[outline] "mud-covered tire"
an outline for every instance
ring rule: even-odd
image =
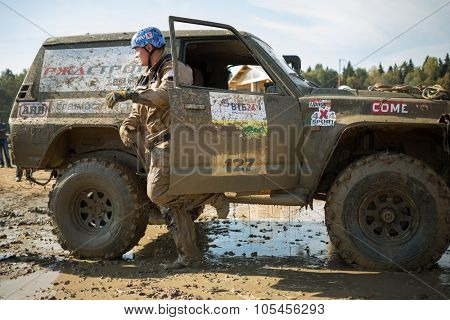
[[[49,195],[49,210],[54,227],[54,231],[63,249],[70,251],[75,256],[81,258],[91,258],[110,259],[118,257],[129,250],[139,242],[145,232],[148,221],[146,209],[148,202],[135,175],[126,167],[109,160],[92,158],[77,161],[68,166],[58,178]]]
[[[449,245],[450,217],[450,198],[448,186],[433,170],[421,161],[402,154],[390,154],[384,153],[372,155],[357,161],[344,170],[335,181],[329,191],[325,211],[326,224],[331,241],[346,262],[370,269],[418,270],[428,268],[438,261]]]

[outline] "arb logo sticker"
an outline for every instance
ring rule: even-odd
[[[406,103],[400,102],[385,102],[377,101],[375,102],[371,102],[371,114],[389,114],[387,115],[396,114],[408,114],[408,106]]]
[[[23,103],[19,103],[18,114],[18,118],[26,119],[29,118],[47,118],[48,112],[48,102],[21,102]]]

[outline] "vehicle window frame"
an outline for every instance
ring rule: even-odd
[[[173,52],[180,54],[176,56],[175,55],[174,60],[181,56],[185,57],[185,44],[187,37],[177,43],[176,40],[180,40],[175,35],[175,22],[194,25],[201,25],[230,31],[247,49],[249,53],[264,70],[278,88],[277,92],[270,93],[264,92],[244,92],[251,94],[276,95],[298,97],[295,93],[290,90],[276,74],[266,63],[266,60],[259,56],[258,53],[251,50],[251,46],[247,43],[246,36],[243,35],[231,26],[227,25],[205,21],[169,16],[170,40],[172,44]],[[243,93],[243,92],[234,90],[215,88],[206,87],[194,85],[187,85],[178,83],[177,74],[177,67],[174,63],[174,71],[175,75],[174,80],[175,87],[181,88],[204,89],[208,91],[221,91],[235,93]],[[253,41],[253,45],[260,45],[255,41]]]
[[[265,53],[272,58],[272,59],[280,69],[282,69],[284,73],[288,75],[292,82],[303,87],[311,87],[307,82],[297,75],[297,74],[285,61],[272,47],[263,40],[256,36],[252,35],[249,38],[253,41],[259,46],[260,46]],[[270,51],[264,48],[261,44],[267,47]],[[298,78],[299,83],[295,83]]]
[[[180,55],[180,60],[186,62],[186,55],[187,47],[189,44],[213,42],[230,39],[234,36],[234,38],[244,45],[248,52],[249,56],[253,57],[258,66],[260,66],[271,80],[273,84],[275,84],[278,88],[278,80],[271,77],[266,68],[257,59],[248,48],[248,47],[243,44],[241,40],[233,35],[228,36],[220,36],[213,40],[207,39],[198,39],[192,38],[182,39],[177,43],[181,48],[177,48]],[[195,85],[179,84],[178,86],[182,88],[197,88],[205,89],[209,91],[221,91],[243,94],[249,93],[254,94],[271,94],[288,95],[287,91],[283,89],[283,94],[279,92],[268,93],[266,92],[243,91],[237,90],[225,89],[212,87]]]

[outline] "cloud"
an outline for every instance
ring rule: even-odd
[[[148,25],[154,25],[164,29],[168,29],[167,16],[174,15],[213,21],[230,24],[240,30],[250,31],[263,39],[277,51],[284,54],[300,54],[305,67],[319,63],[337,69],[338,58],[343,58],[355,62],[382,45],[442,4],[445,0],[412,0],[408,1],[368,0],[363,1],[285,0],[268,1],[252,0],[231,0],[227,2],[218,2],[154,0],[136,0],[131,3],[124,3],[118,0],[89,1],[79,0],[75,6],[72,2],[62,1],[28,1],[14,2],[6,0],[9,5],[49,32],[57,36],[91,33],[134,31]],[[6,8],[0,10],[0,28],[3,32],[0,47],[0,69],[11,66],[16,72],[29,65],[43,41],[49,36]],[[450,27],[450,5],[438,13],[395,41],[372,57],[367,61],[390,61],[391,57],[397,56],[400,62],[410,57],[401,54],[413,53],[419,58],[421,47],[424,55],[437,53],[439,46],[446,45],[450,51],[448,31]],[[178,29],[197,28],[189,25],[177,25]]]
[[[419,1],[363,1],[351,0],[343,2],[332,2],[317,0],[312,2],[288,0],[268,1],[251,0],[249,3],[256,8],[263,9],[254,17],[258,25],[265,29],[268,34],[269,30],[281,33],[282,37],[274,38],[274,46],[284,51],[295,50],[302,53],[305,66],[320,63],[336,68],[338,59],[342,57],[354,63],[380,47],[437,8],[446,2],[433,0],[425,2]],[[368,61],[376,60],[384,63],[391,63],[391,56],[396,56],[399,61],[410,58],[402,55],[413,51],[417,57],[435,53],[437,48],[444,43],[450,52],[448,32],[450,25],[448,17],[450,6],[446,6],[437,13],[394,41],[371,57]],[[360,66],[367,66],[367,61],[363,61]],[[422,47],[423,55],[418,54]],[[425,50],[434,50],[429,53]]]

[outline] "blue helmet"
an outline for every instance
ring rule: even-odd
[[[165,44],[165,40],[160,30],[154,27],[149,27],[141,30],[135,33],[131,40],[131,46],[133,49],[137,47],[145,47],[145,45],[150,44],[156,48],[160,48],[164,46]]]

